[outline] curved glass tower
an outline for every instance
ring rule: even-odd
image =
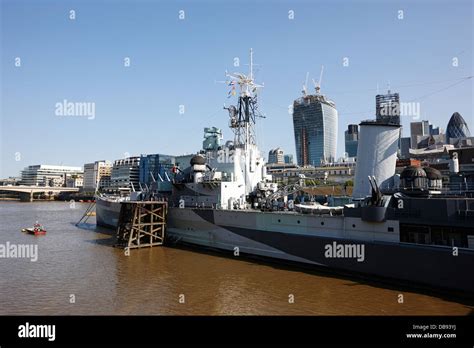
[[[446,133],[447,142],[449,143],[451,139],[455,139],[459,138],[468,137],[470,136],[470,132],[467,124],[461,115],[457,112],[455,112],[450,119],[447,126]]]
[[[294,101],[293,110],[293,119],[295,142],[296,148],[297,164],[301,166],[308,165],[318,166],[322,164],[335,161],[336,157],[337,144],[338,114],[334,102],[328,100],[322,95],[317,94],[315,95],[307,95]]]

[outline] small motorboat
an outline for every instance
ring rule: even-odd
[[[32,226],[34,227],[24,228],[23,227],[22,232],[24,232],[35,235],[45,235],[47,231],[44,228],[41,224],[37,223],[36,223]]]

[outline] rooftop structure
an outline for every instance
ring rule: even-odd
[[[399,93],[392,93],[389,89],[387,94],[376,95],[376,118],[377,122],[381,123],[392,124],[400,125],[400,108]]]

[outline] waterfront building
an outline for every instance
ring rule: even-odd
[[[99,181],[99,186],[98,184],[99,189],[110,188],[111,186],[111,175],[101,175]]]
[[[95,191],[96,187],[97,187],[97,183],[94,179],[95,175],[94,174],[95,167],[95,163],[88,163],[84,164],[84,181],[83,186],[86,191]]]
[[[0,180],[0,186],[12,186],[19,185],[21,181],[21,178],[15,177],[7,177],[9,178],[1,179]]]
[[[67,175],[66,180],[66,187],[77,188],[81,188],[83,187],[83,183],[84,175],[82,174],[74,174],[70,175]]]
[[[448,123],[446,130],[446,139],[447,143],[452,144],[458,139],[461,138],[470,137],[470,132],[467,124],[463,117],[456,111],[451,117]]]
[[[117,160],[114,161],[111,173],[111,183],[110,188],[115,189],[129,189],[138,191],[139,189],[140,159],[139,155]]]
[[[84,191],[94,191],[98,188],[108,187],[110,185],[104,186],[104,183],[107,183],[107,180],[101,180],[102,177],[110,177],[112,168],[112,163],[108,161],[102,160],[91,163],[84,164]]]
[[[152,154],[148,155],[142,155],[140,159],[140,167],[139,172],[140,178],[139,180],[141,185],[145,187],[145,186],[150,187],[154,181],[161,181],[160,176],[163,180],[167,181],[166,175],[170,179],[172,176],[172,169],[175,165],[176,161],[174,156],[167,155],[161,154]]]
[[[284,163],[287,164],[293,164],[293,155],[291,154],[287,154],[285,155],[284,156]]]
[[[359,136],[358,125],[356,124],[350,124],[349,123],[348,128],[345,132],[345,152],[347,153],[348,157],[356,157],[357,155],[357,151]]]
[[[336,159],[337,145],[338,115],[335,103],[319,93],[318,87],[316,95],[306,95],[294,101],[293,108],[293,121],[295,142],[296,150],[297,164],[301,166],[313,165],[318,166],[324,163],[332,162]]]
[[[66,183],[67,174],[82,174],[82,168],[78,167],[51,165],[38,164],[40,165],[31,165],[25,168],[21,173],[21,185],[44,186],[61,187],[65,185]]]
[[[398,93],[392,93],[389,89],[387,94],[376,95],[376,121],[380,123],[400,125],[400,102]]]
[[[269,151],[268,160],[269,161],[267,163],[271,164],[275,163],[276,164],[280,164],[285,163],[284,158],[284,153],[282,149],[280,148],[276,148]]]

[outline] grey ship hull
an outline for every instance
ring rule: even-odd
[[[474,293],[474,279],[472,273],[467,272],[474,264],[474,250],[460,247],[458,256],[453,256],[452,248],[440,246],[399,243],[398,222],[394,220],[371,226],[359,219],[340,216],[324,216],[288,213],[265,213],[256,211],[179,208],[170,207],[168,212],[167,239],[173,242],[227,251],[233,255],[237,249],[239,253],[286,261],[297,262],[351,273],[364,274],[443,289]],[[97,224],[102,226],[116,228],[120,209],[120,202],[101,202],[97,199]],[[356,258],[326,257],[326,246],[334,243],[346,245],[364,245],[364,260],[359,262]],[[370,236],[383,234],[390,225],[395,231],[387,234],[387,241],[370,240]]]
[[[117,228],[119,216],[120,214],[121,204],[118,202],[111,201],[103,199],[100,197],[96,197],[96,224],[99,226],[115,229]]]
[[[370,275],[440,288],[474,293],[474,276],[467,271],[474,265],[474,249],[459,249],[459,256],[453,256],[453,251],[450,247],[393,242],[369,241],[365,239],[332,237],[332,228],[344,223],[345,217],[341,216],[324,217],[311,215],[266,213],[258,212],[200,209],[189,209],[169,208],[167,233],[169,237],[179,242],[234,252],[236,247],[242,253],[304,263],[354,273]],[[326,246],[334,243],[341,244],[363,244],[365,249],[365,258],[361,263],[355,258],[326,257]],[[354,219],[351,219],[349,228],[353,226]],[[325,222],[328,228],[322,227],[321,222]],[[397,223],[392,220],[389,224]]]

